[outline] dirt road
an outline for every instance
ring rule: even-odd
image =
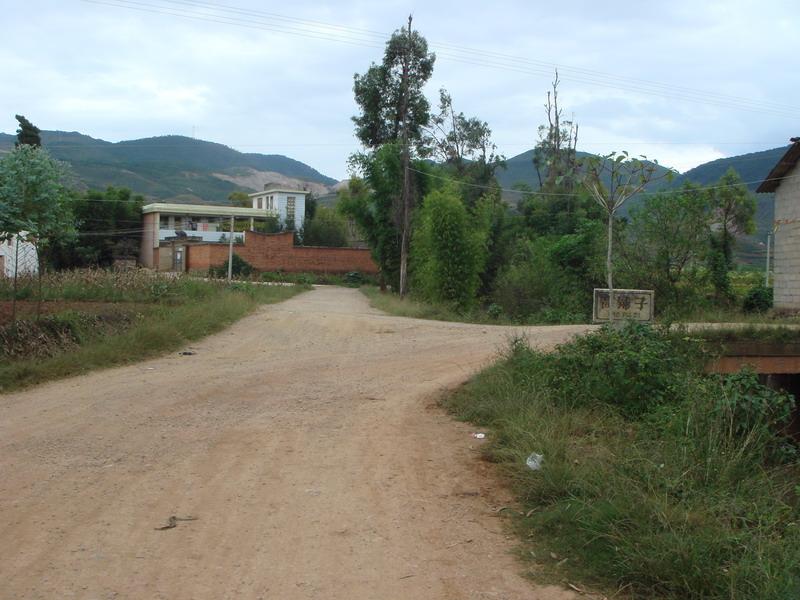
[[[514,329],[392,318],[370,308],[358,290],[322,287],[279,305],[267,306],[225,331],[192,346],[193,356],[172,356],[83,376],[0,397],[0,598],[326,599],[551,599],[572,597],[559,589],[535,587],[520,575],[521,565],[509,554],[515,545],[492,510],[506,501],[487,465],[479,460],[479,443],[466,425],[456,423],[433,404],[436,393],[462,381],[497,355]],[[564,340],[581,327],[528,328],[533,343],[547,346]],[[171,515],[196,518],[159,531]]]

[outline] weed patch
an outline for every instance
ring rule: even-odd
[[[760,385],[755,375],[746,372],[727,376],[708,376],[701,373],[704,349],[700,343],[667,332],[628,327],[620,331],[605,328],[546,354],[516,342],[502,360],[443,401],[458,417],[486,426],[493,432],[486,453],[508,475],[522,506],[514,525],[522,537],[524,554],[543,578],[551,580],[576,579],[609,591],[623,589],[634,598],[752,598],[781,600],[800,597],[800,467],[796,445],[780,433],[794,405],[794,398]],[[544,455],[542,469],[534,472],[524,462],[532,451]]]

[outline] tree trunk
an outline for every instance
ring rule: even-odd
[[[408,18],[408,33],[407,46],[403,60],[402,83],[403,94],[401,108],[403,155],[402,159],[403,173],[403,182],[401,204],[401,245],[399,293],[400,297],[404,297],[407,292],[407,273],[409,237],[411,196],[410,189],[410,159],[408,133],[408,88],[409,66],[409,56],[411,49],[411,30],[412,16]]]

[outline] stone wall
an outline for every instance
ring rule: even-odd
[[[774,243],[774,305],[777,310],[796,311],[800,310],[800,165],[796,165],[792,171],[788,173],[788,178],[783,180],[775,192],[774,211],[774,220],[778,223]],[[795,221],[786,223],[781,221]]]

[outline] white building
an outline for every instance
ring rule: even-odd
[[[303,227],[305,211],[305,200],[309,191],[285,189],[275,187],[265,186],[264,191],[248,194],[252,201],[252,208],[258,210],[276,211],[281,223],[288,229],[298,231]]]
[[[774,192],[774,281],[773,285],[774,297],[774,305],[775,309],[795,312],[800,310],[800,138],[792,138],[790,147],[757,189],[758,193]]]
[[[10,277],[14,277],[16,267],[17,275],[32,275],[38,273],[38,256],[35,246],[31,243],[25,241],[26,232],[22,232],[19,236],[13,236],[9,241],[0,241],[0,276]]]

